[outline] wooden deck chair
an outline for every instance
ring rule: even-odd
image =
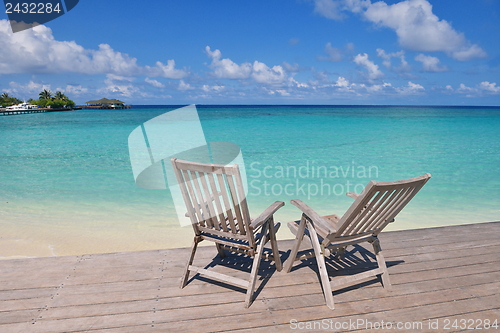
[[[252,302],[259,267],[263,254],[264,245],[271,240],[272,254],[266,258],[274,260],[277,271],[282,271],[282,264],[279,255],[276,234],[280,224],[273,221],[273,214],[285,203],[277,201],[267,208],[260,216],[251,221],[238,164],[230,165],[204,164],[186,161],[173,158],[172,163],[183,197],[187,210],[186,216],[190,218],[195,235],[190,256],[180,283],[180,288],[184,287],[187,283],[191,271],[215,280],[242,288],[247,290],[245,302],[245,307],[249,307]],[[224,250],[241,253],[254,258],[249,281],[233,277],[192,265],[197,246],[203,240],[214,242],[221,258],[225,256]]]
[[[348,196],[353,197],[355,201],[341,218],[336,215],[320,216],[308,206],[300,200],[290,201],[303,212],[301,220],[288,223],[289,228],[296,236],[290,255],[285,264],[285,270],[288,274],[296,260],[304,260],[312,257],[316,259],[326,303],[330,309],[334,309],[332,290],[339,289],[343,286],[351,285],[358,281],[365,280],[377,275],[381,275],[382,282],[385,289],[390,290],[392,289],[386,265],[377,235],[384,229],[409,202],[431,177],[428,173],[422,176],[410,179],[391,182],[380,182],[370,181],[361,194],[347,193]],[[330,281],[324,259],[332,254],[332,250],[336,252],[338,259],[342,259],[343,254],[347,246],[361,243],[368,242],[372,244],[378,264],[378,268],[353,275],[340,278]],[[310,238],[313,250],[298,256],[297,255],[304,234]]]

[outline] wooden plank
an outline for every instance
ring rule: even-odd
[[[234,289],[203,278],[195,278],[189,281],[188,287],[181,290],[177,286],[189,253],[189,248],[127,253],[32,259],[0,262],[0,269],[7,267],[10,273],[3,277],[0,294],[0,332],[74,332],[92,330],[107,332],[183,331],[214,332],[227,330],[279,332],[290,331],[290,318],[302,321],[362,319],[375,322],[381,318],[390,322],[411,320],[424,321],[447,318],[497,318],[500,306],[500,259],[496,258],[500,245],[492,230],[499,230],[500,223],[486,223],[487,227],[474,225],[433,229],[427,231],[441,233],[439,237],[424,236],[427,230],[409,231],[406,235],[408,242],[399,242],[404,232],[388,232],[380,236],[394,287],[392,292],[385,291],[377,279],[352,287],[333,291],[337,310],[331,311],[326,306],[315,266],[297,263],[299,267],[288,274],[276,272],[271,262],[262,261],[255,301],[249,309],[244,309],[245,292],[238,288]],[[236,278],[247,278],[252,264],[251,260],[232,255],[222,259],[217,259],[215,247],[199,247],[195,263],[216,264],[215,271],[221,274],[229,273]],[[348,253],[345,263],[327,262],[328,273],[337,277],[359,271],[374,264],[375,259],[361,248],[361,252]],[[23,277],[22,271],[30,270],[30,265],[36,265],[40,271],[38,285]],[[279,241],[282,250],[292,245],[292,241]],[[458,245],[452,234],[461,235],[462,242]],[[57,267],[58,258],[63,267]],[[362,258],[372,258],[365,263]]]

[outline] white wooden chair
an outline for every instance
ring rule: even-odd
[[[290,201],[303,212],[301,220],[288,223],[289,228],[296,236],[290,255],[285,263],[285,270],[288,274],[296,260],[304,260],[315,256],[317,263],[326,303],[330,309],[334,309],[332,290],[352,284],[358,281],[365,280],[377,275],[381,275],[382,282],[385,289],[392,290],[389,275],[377,235],[386,227],[426,183],[432,175],[428,174],[410,179],[391,182],[380,182],[370,181],[361,194],[347,193],[348,196],[353,197],[355,201],[341,218],[336,215],[320,216],[308,206],[300,200]],[[330,282],[324,259],[332,254],[332,250],[336,252],[337,258],[341,260],[347,246],[361,243],[368,242],[372,244],[378,264],[378,268],[353,275],[335,279]],[[304,234],[310,238],[313,250],[297,255]]]
[[[230,165],[205,164],[186,161],[173,158],[172,163],[187,209],[186,215],[190,218],[195,235],[190,256],[180,283],[180,288],[184,287],[187,283],[191,271],[218,281],[246,289],[245,307],[249,307],[252,302],[260,262],[263,256],[264,245],[270,240],[273,254],[266,257],[274,261],[277,271],[282,271],[282,264],[279,255],[276,234],[280,224],[273,221],[273,214],[285,203],[277,201],[270,206],[256,219],[251,221],[239,169],[237,164]],[[254,258],[249,280],[244,280],[192,265],[197,246],[203,240],[214,242],[221,258],[225,257],[225,250],[241,253]]]

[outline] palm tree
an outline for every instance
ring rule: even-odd
[[[68,98],[65,94],[60,91],[56,91],[55,95],[55,99],[66,100],[68,100]]]
[[[4,94],[0,95],[0,99],[1,98],[5,100],[9,99],[11,97],[7,94],[9,93],[2,93]]]
[[[52,98],[52,92],[49,90],[48,92],[45,88],[43,91],[39,93],[39,97],[42,99],[47,99],[51,100]]]

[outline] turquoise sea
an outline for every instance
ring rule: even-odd
[[[299,212],[289,201],[298,197],[322,214],[342,214],[353,201],[344,192],[361,190],[370,180],[387,181],[414,177],[429,172],[433,177],[390,226],[390,230],[493,221],[500,221],[500,108],[491,107],[273,106],[198,106],[198,113],[206,140],[210,142],[222,141],[236,143],[242,149],[248,184],[248,200],[252,215],[257,215],[275,200],[283,200],[287,205],[278,212],[277,219],[284,222],[301,217]],[[130,163],[127,140],[130,133],[144,122],[179,107],[171,106],[145,106],[124,110],[88,110],[21,115],[0,117],[0,257],[78,254],[189,246],[192,239],[192,228],[179,226],[169,190],[144,190],[135,184]],[[278,235],[282,238],[292,237],[284,226]]]

